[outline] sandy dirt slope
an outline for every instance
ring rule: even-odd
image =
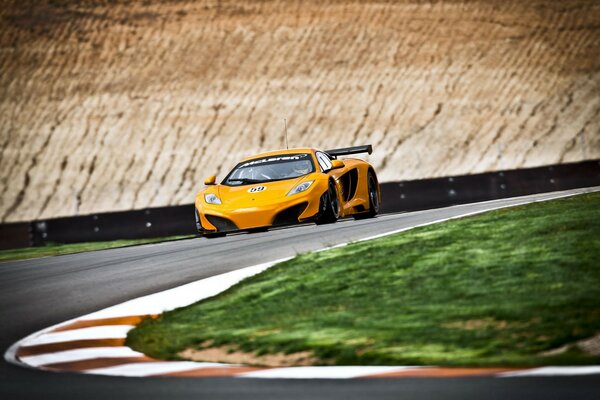
[[[190,203],[205,177],[214,173],[222,176],[238,159],[250,153],[282,147],[283,117],[288,118],[290,145],[326,148],[372,143],[376,151],[368,158],[378,170],[382,181],[443,176],[600,158],[600,3],[596,0],[389,1],[179,1],[2,0],[0,15],[0,222],[155,206]]]

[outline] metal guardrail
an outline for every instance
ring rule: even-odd
[[[381,183],[382,201],[382,213],[420,210],[474,202],[600,185],[600,159],[576,163],[449,177],[398,182]],[[159,237],[175,235],[195,234],[193,204],[68,217],[0,225],[0,249],[38,246],[50,242],[66,243]]]

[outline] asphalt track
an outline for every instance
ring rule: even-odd
[[[3,351],[16,341],[37,330],[131,299],[232,270],[304,252],[447,218],[530,201],[546,199],[589,189],[571,191],[522,197],[411,213],[381,216],[375,219],[359,221],[348,220],[325,226],[305,225],[262,233],[234,235],[216,239],[194,239],[15,262],[0,263],[0,347]],[[333,380],[270,380],[218,378],[191,379],[181,378],[128,378],[45,372],[16,367],[3,361],[0,365],[0,399],[105,399],[109,398],[162,399],[222,399],[226,398],[263,399],[365,399],[374,398],[397,399],[402,398],[421,399],[442,398],[453,399],[474,398],[497,399],[600,399],[600,378],[596,375],[570,377],[476,378],[428,378]]]

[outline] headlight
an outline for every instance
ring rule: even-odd
[[[206,203],[210,204],[214,204],[218,205],[222,204],[220,199],[214,194],[205,194],[204,197]]]
[[[298,185],[290,191],[287,195],[288,196],[289,196],[306,191],[312,184],[315,181],[306,181],[308,182],[304,182]]]

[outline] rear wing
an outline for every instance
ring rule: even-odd
[[[354,154],[365,153],[372,154],[372,145],[368,145],[351,147],[335,149],[325,151],[330,157],[334,159],[338,157],[338,156],[342,156]]]

